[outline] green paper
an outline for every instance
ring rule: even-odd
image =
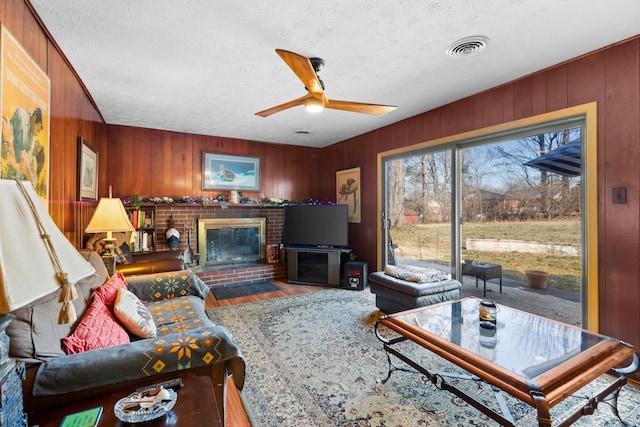
[[[72,414],[66,415],[61,422],[60,427],[93,427],[97,426],[103,410],[102,406],[83,411]]]

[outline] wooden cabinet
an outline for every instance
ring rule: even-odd
[[[295,248],[291,247],[287,249],[287,260],[288,282],[293,283],[315,285],[342,286],[342,279],[344,271],[344,265],[351,257],[351,249]]]
[[[136,236],[131,246],[131,252],[142,252],[155,251],[157,235],[156,230],[156,209],[155,205],[143,205],[139,207],[128,207],[126,208],[129,215],[129,219],[136,230]]]

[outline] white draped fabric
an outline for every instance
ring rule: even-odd
[[[39,229],[31,208],[14,180],[0,180],[0,312],[9,312],[25,305],[56,290],[61,287],[54,264]],[[24,187],[35,205],[45,232],[49,235],[61,264],[62,271],[68,273],[69,282],[74,283],[94,273],[94,269],[69,241],[59,229],[47,212],[30,182],[24,181]]]

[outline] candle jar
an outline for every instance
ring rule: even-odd
[[[498,309],[495,302],[490,300],[483,300],[480,302],[479,313],[480,326],[487,328],[495,328],[496,324],[497,314]]]

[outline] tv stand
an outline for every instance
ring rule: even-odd
[[[351,259],[351,249],[325,248],[309,248],[287,247],[287,259],[288,283],[301,284],[335,286],[341,286],[344,267],[344,264]]]

